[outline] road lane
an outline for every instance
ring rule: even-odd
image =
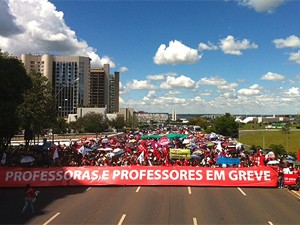
[[[29,215],[22,217],[17,212],[21,209],[23,202],[22,189],[1,189],[0,222],[4,224],[112,224],[116,225],[139,224],[194,224],[267,224],[271,225],[286,224],[300,224],[299,203],[299,199],[289,193],[287,189],[265,188],[241,188],[211,187],[189,187],[149,186],[137,186],[127,187],[120,186],[116,187],[76,187],[42,188],[40,197],[36,203],[38,214],[33,217]]]

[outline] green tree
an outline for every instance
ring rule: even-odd
[[[284,146],[280,144],[279,145],[275,144],[271,144],[269,147],[275,154],[276,156],[280,156],[284,154],[286,154],[286,152]]]
[[[97,113],[93,112],[90,112],[88,113],[82,117],[78,118],[77,121],[70,124],[71,128],[75,130],[80,133],[89,132],[91,133],[102,132],[108,129],[108,123],[105,119],[102,114]]]
[[[124,117],[118,116],[117,117],[117,118],[110,121],[109,123],[110,125],[118,130],[123,129],[125,125]]]
[[[3,53],[0,48],[0,90],[1,88],[0,97],[0,116],[1,120],[0,127],[0,148],[7,149],[12,137],[17,133],[19,126],[20,121],[18,117],[17,110],[18,106],[23,102],[23,94],[27,89],[31,87],[31,82],[30,77],[28,77],[24,66],[21,61],[14,57],[8,55],[8,53]]]
[[[66,133],[68,130],[68,124],[64,118],[62,117],[57,117],[54,124],[53,129],[53,133]]]
[[[226,136],[230,136],[238,130],[239,125],[235,120],[235,118],[228,113],[225,114],[225,115],[218,117],[214,120],[214,128],[216,133]]]
[[[197,118],[193,118],[189,120],[188,125],[200,126],[203,130],[206,130],[209,125],[208,119],[200,117],[195,117]]]
[[[52,89],[51,84],[47,78],[39,73],[31,72],[29,75],[31,79],[32,83],[32,87],[24,93],[24,102],[20,106],[18,111],[21,122],[22,127],[25,131],[25,135],[24,138],[27,145],[36,135],[40,135],[44,129],[48,129],[52,127],[55,121],[54,99],[52,93]]]

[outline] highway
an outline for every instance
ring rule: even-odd
[[[149,225],[170,224],[189,224],[193,225],[202,224],[264,224],[268,225],[287,224],[300,224],[300,197],[287,189],[267,188],[187,187],[181,186],[177,187],[171,186],[114,186],[112,187],[60,187],[34,188],[41,192],[39,197],[35,204],[36,213],[33,217],[29,209],[23,216],[20,212],[24,204],[23,189],[17,188],[1,188],[0,193],[1,204],[0,209],[0,218],[1,224],[39,224],[43,225],[52,224],[106,224],[112,225],[145,224]]]

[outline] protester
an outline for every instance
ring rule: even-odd
[[[23,208],[22,209],[21,213],[24,214],[27,208],[30,207],[32,214],[35,214],[34,202],[35,202],[37,196],[35,191],[34,190],[31,186],[30,184],[27,184],[24,191],[25,199],[25,204]]]
[[[183,166],[206,167],[252,167],[265,166],[271,160],[276,161],[275,154],[269,152],[266,158],[261,149],[245,150],[243,145],[234,139],[213,133],[207,134],[190,130],[183,127],[174,131],[162,129],[152,131],[148,130],[132,131],[114,135],[97,136],[97,138],[89,137],[76,140],[70,140],[69,144],[60,143],[56,144],[49,142],[45,142],[42,148],[35,146],[31,153],[35,157],[34,166],[39,167],[62,166],[129,166],[133,165],[154,166]],[[177,158],[171,155],[171,149],[182,149],[183,154],[182,157]],[[283,165],[284,170],[283,173],[291,173],[287,165]],[[218,163],[219,158],[223,158],[222,163]],[[186,150],[190,152],[186,156]],[[239,159],[237,160],[226,160],[228,159]],[[238,162],[232,164],[227,162]],[[280,161],[281,165],[284,163]]]

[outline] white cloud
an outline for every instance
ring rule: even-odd
[[[102,66],[106,63],[110,63],[111,69],[116,66],[108,56],[100,58],[95,49],[89,46],[87,42],[78,38],[75,33],[65,22],[63,12],[57,10],[55,6],[47,0],[6,0],[0,2],[0,38],[1,48],[11,54],[18,55],[25,53],[44,53],[48,52],[60,55],[66,55],[87,56],[92,59],[92,65],[98,66]]]
[[[167,94],[172,96],[177,95],[181,93],[179,90],[170,90]]]
[[[235,89],[238,85],[237,83],[228,83],[223,85],[219,85],[216,87],[220,90],[231,90]]]
[[[257,12],[266,12],[271,13],[279,6],[285,2],[287,1],[285,0],[236,0],[239,4],[250,8],[253,9]]]
[[[300,49],[298,52],[292,53],[290,55],[289,60],[295,63],[300,64]]]
[[[202,85],[203,87],[204,85],[211,86],[216,86],[223,85],[227,84],[227,81],[222,78],[218,77],[209,77],[211,78],[203,77],[205,78],[201,78],[197,83],[197,87]]]
[[[146,101],[156,98],[157,96],[155,91],[149,91],[147,95],[142,99],[145,101]]]
[[[290,88],[287,92],[286,90],[286,94],[294,96],[299,96],[300,95],[300,91],[298,87],[294,87]]]
[[[290,36],[285,39],[276,39],[272,42],[274,43],[276,48],[300,48],[300,38],[294,35],[292,35]]]
[[[246,39],[241,40],[243,41],[235,40],[235,38],[233,36],[229,35],[225,38],[220,40],[220,44],[219,46],[225,54],[242,55],[242,54],[241,50],[252,49],[259,48],[257,47],[259,46],[254,43],[250,43],[250,41]]]
[[[124,99],[119,96],[119,103],[120,105],[125,104],[125,103]]]
[[[187,102],[187,100],[183,98],[171,97],[165,97],[163,96],[158,99],[155,99],[153,103],[156,104],[158,103],[162,105],[179,104],[186,104]]]
[[[153,60],[155,64],[161,65],[166,64],[174,64],[172,65],[181,64],[194,64],[198,62],[201,58],[201,55],[199,55],[197,50],[189,47],[176,40],[169,42],[168,48],[165,44],[161,44],[156,53]]]
[[[153,89],[156,87],[153,85],[148,81],[146,80],[137,80],[135,79],[133,80],[127,84],[125,89],[141,89],[148,90]]]
[[[128,68],[126,67],[122,67],[118,70],[122,73],[124,73],[128,72]]]
[[[1,1],[0,2],[0,32],[1,36],[6,37],[8,37],[16,35],[24,31],[22,25],[17,23],[16,21],[16,17],[13,15],[12,14],[9,8],[8,2],[7,0],[3,0]]]
[[[284,80],[285,78],[285,76],[278,74],[270,72],[268,72],[268,73],[262,76],[261,79],[262,80],[273,81],[277,81]]]
[[[261,87],[257,84],[255,84],[253,85],[248,88],[246,88],[238,90],[238,94],[247,96],[251,96],[260,95],[261,93],[261,91],[262,87]]]
[[[165,79],[165,75],[161,74],[157,74],[159,75],[148,75],[147,78],[148,80],[152,80],[157,81],[164,80]]]
[[[195,84],[195,81],[194,81],[190,78],[183,75],[182,75],[178,77],[177,78],[169,76],[167,77],[166,81],[161,84],[160,87],[164,89],[177,88],[193,88]]]
[[[203,43],[199,43],[198,48],[199,51],[210,50],[217,50],[218,48],[219,47],[210,42],[208,42],[208,44]]]
[[[226,92],[223,94],[223,98],[224,97],[228,99],[236,99],[237,97],[236,93],[234,92],[236,91],[228,91],[230,92]]]

